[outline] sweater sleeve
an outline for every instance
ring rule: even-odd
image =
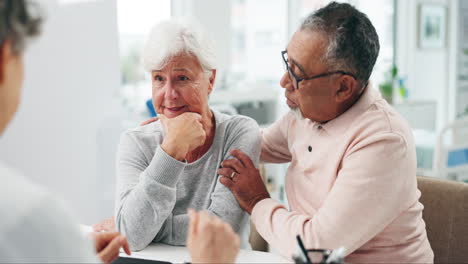
[[[132,250],[140,250],[146,247],[156,236],[160,230],[164,222],[170,217],[176,201],[176,184],[186,165],[187,164],[176,160],[163,151],[160,146],[157,146],[155,153],[151,160],[148,162],[141,148],[131,134],[127,132],[122,135],[117,156],[117,182],[115,218],[116,226],[119,231],[127,236],[130,246]],[[153,198],[158,196],[158,200]]]
[[[260,131],[256,122],[249,118],[241,117],[243,118],[236,118],[226,129],[223,153],[221,161],[234,158],[230,153],[230,150],[239,149],[246,153],[252,160],[256,166],[258,165],[260,150]],[[218,174],[214,189],[210,197],[210,202],[206,210],[222,219],[224,221],[230,224],[236,233],[241,233],[245,227],[249,224],[249,217],[247,213],[241,209],[237,201],[229,189],[219,182],[219,176]],[[173,215],[171,214],[164,225],[164,230],[158,235],[157,240],[166,243],[174,245],[185,245],[186,238],[188,230],[189,219],[187,214],[183,214]],[[205,172],[209,174],[214,172]],[[217,167],[221,166],[218,163]],[[244,247],[247,245],[241,245]]]
[[[288,147],[288,131],[291,120],[294,118],[290,112],[267,128],[262,130],[261,136],[262,138],[261,150],[260,161],[268,163],[281,163],[290,162],[292,157]]]
[[[235,149],[239,149],[248,155],[251,159],[256,167],[258,167],[261,141],[260,130],[256,122],[249,118],[243,118],[228,132],[226,134],[226,141],[222,161],[235,158],[229,152]],[[236,232],[240,231],[242,227],[247,222],[241,220],[248,220],[248,215],[240,206],[231,191],[225,186],[219,182],[219,174],[217,183],[214,191],[211,196],[211,202],[210,209],[219,217],[231,225]]]
[[[399,215],[410,206],[415,199],[412,195],[414,175],[408,175],[412,165],[412,159],[408,158],[408,149],[405,139],[400,135],[393,133],[383,133],[369,137],[352,147],[342,160],[342,166],[337,175],[336,181],[320,209],[315,212],[305,212],[289,211],[282,205],[271,199],[266,199],[258,203],[254,208],[252,214],[252,219],[260,234],[286,257],[291,257],[296,246],[295,235],[301,235],[307,248],[322,248],[333,249],[344,246],[348,255],[359,248],[378,234]],[[315,186],[310,186],[312,192]]]

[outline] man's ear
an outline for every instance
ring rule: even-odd
[[[211,72],[212,73],[210,77],[209,78],[209,82],[208,93],[209,95],[212,91],[213,90],[216,77],[216,71],[217,71],[216,69],[212,69]]]
[[[351,98],[355,93],[358,87],[357,83],[358,84],[356,80],[350,76],[346,75],[343,75],[340,79],[339,86],[336,92],[336,96],[335,97],[337,102],[343,102]]]

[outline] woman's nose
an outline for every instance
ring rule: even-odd
[[[288,90],[294,90],[294,88],[289,75],[288,71],[285,71],[280,81],[280,86]]]
[[[165,91],[165,98],[174,100],[178,98],[178,93],[176,88],[175,87],[173,82],[172,81],[168,81],[166,84]]]

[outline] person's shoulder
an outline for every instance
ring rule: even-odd
[[[2,183],[0,186],[0,210],[2,213],[2,219],[3,223],[9,223],[14,224],[18,219],[28,214],[31,210],[35,210],[39,208],[45,208],[56,205],[58,200],[44,187],[28,179],[23,175],[17,171],[3,164],[0,164],[0,175],[2,175]]]
[[[0,228],[0,233],[4,234],[4,239],[10,244],[6,248],[0,242],[0,259],[15,262],[40,262],[48,260],[64,261],[68,259],[91,261],[95,261],[90,243],[85,241],[78,229],[78,225],[74,221],[64,203],[43,187],[30,181],[18,172],[0,163],[0,172],[3,181],[0,187],[0,213],[2,217],[2,224]]]
[[[0,245],[0,252],[4,251],[5,256],[0,257],[12,262],[57,262],[96,263],[97,259],[94,253],[93,246],[90,239],[86,238],[79,228],[78,224],[73,217],[65,203],[50,193],[45,192],[34,200],[29,200],[29,204],[14,212],[4,212],[2,208],[2,215],[11,215],[11,219],[1,227],[4,240],[8,241],[9,247],[4,248],[4,245]]]
[[[232,130],[239,130],[237,129],[246,130],[259,130],[260,129],[258,124],[253,118],[246,116],[237,114],[235,115],[229,115],[217,112],[215,112],[215,118],[219,119],[216,122],[221,126],[225,126],[227,131]]]
[[[393,134],[398,135],[405,138],[412,136],[411,128],[407,121],[391,106],[383,99],[379,100],[376,100],[360,117],[354,125],[355,128],[361,131],[367,131],[375,135],[378,134]]]
[[[404,118],[397,112],[383,99],[380,99],[375,101],[350,124],[346,132],[346,136],[350,141],[352,146],[361,146],[365,144],[369,146],[379,147],[381,143],[386,144],[386,148],[391,146],[388,143],[406,151],[414,149],[414,138],[411,128]],[[380,144],[373,144],[378,142]]]
[[[17,212],[21,213],[22,210],[27,210],[34,202],[47,195],[48,195],[48,191],[40,185],[34,183],[26,178],[16,170],[0,162],[0,175],[2,175],[2,184],[0,184],[0,196],[2,197],[0,200],[0,207],[2,211]],[[6,216],[6,218],[12,217],[12,214],[6,214],[3,218],[4,221]]]

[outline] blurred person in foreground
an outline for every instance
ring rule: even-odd
[[[85,237],[80,231],[79,227],[67,210],[67,206],[39,185],[33,183],[14,170],[0,163],[0,174],[2,181],[0,188],[0,213],[2,217],[2,223],[0,227],[0,262],[97,262],[101,261],[109,263],[116,259],[122,246],[129,255],[129,246],[126,238],[117,232],[95,233],[90,236],[94,241],[94,250],[90,238]],[[33,3],[22,0],[0,0],[0,135],[4,132],[17,110],[19,104],[24,71],[23,54],[28,40],[39,34],[42,21],[38,6]]]
[[[89,239],[80,232],[79,226],[67,210],[67,206],[42,187],[31,182],[14,170],[0,162],[0,175],[2,182],[0,186],[0,213],[2,217],[0,228],[0,263],[96,263],[100,261],[110,263],[118,257],[121,247],[129,255],[130,251],[126,237],[116,232],[93,233]],[[5,131],[16,112],[19,104],[24,71],[23,56],[27,40],[39,34],[42,21],[38,6],[33,3],[23,0],[0,0],[0,136]],[[192,213],[192,222],[189,240],[191,245],[190,251],[194,262],[233,262],[238,251],[238,238],[229,226],[216,218],[205,213]],[[226,239],[232,241],[228,246],[219,247],[223,244],[218,242]]]

